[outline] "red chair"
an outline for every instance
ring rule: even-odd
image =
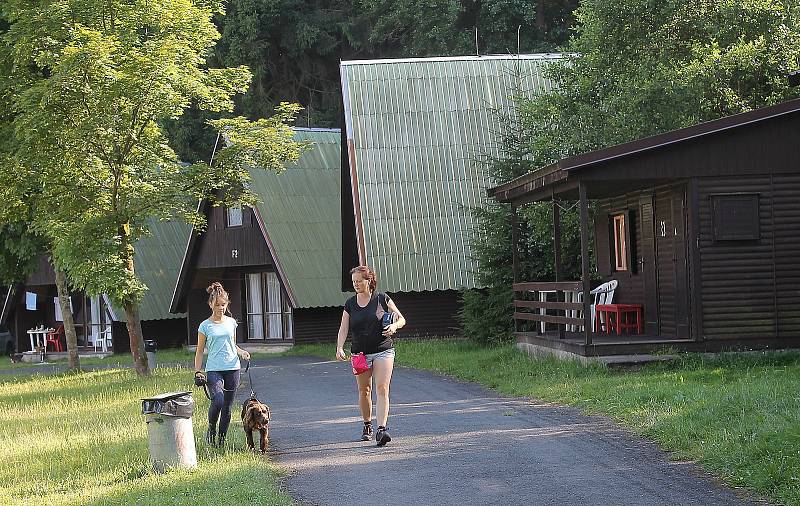
[[[47,334],[45,346],[52,345],[54,351],[58,352],[62,352],[65,350],[65,346],[61,344],[65,341],[65,332],[63,324],[57,327],[54,331]]]

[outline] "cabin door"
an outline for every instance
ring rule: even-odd
[[[687,259],[685,231],[686,230],[685,187],[681,186],[660,189],[656,194],[655,205],[655,254],[656,258],[658,307],[660,327],[659,334],[663,336],[674,336],[680,338],[689,338],[688,298]]]
[[[644,334],[653,336],[659,334],[659,315],[658,294],[657,273],[655,247],[654,198],[652,193],[640,196],[639,205],[639,214],[641,218],[640,247],[638,262],[639,271],[644,283]]]

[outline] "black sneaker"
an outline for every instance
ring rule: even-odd
[[[383,427],[379,427],[375,435],[376,442],[378,447],[382,447],[392,440],[387,430]]]
[[[362,441],[368,441],[372,439],[373,435],[373,429],[371,423],[366,425],[366,422],[363,426],[363,430],[361,438]]]
[[[210,446],[215,446],[215,429],[211,428],[209,428],[206,433],[205,438],[206,443]]]
[[[219,434],[217,444],[218,447],[223,448],[225,444],[225,440],[226,436],[225,434]]]

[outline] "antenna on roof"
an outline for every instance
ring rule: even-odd
[[[214,157],[218,144],[220,138],[221,132],[218,132],[212,152],[211,157],[209,162],[209,166],[212,166]]]
[[[518,25],[517,38],[517,55],[519,58],[520,52],[520,37],[521,25]]]
[[[796,70],[791,72],[787,75],[790,87],[794,87],[800,85],[800,70]]]
[[[475,40],[476,52],[476,56],[480,56],[478,42],[478,29],[476,25],[475,27]]]

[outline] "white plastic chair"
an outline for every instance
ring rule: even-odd
[[[112,342],[112,330],[110,325],[106,329],[99,332],[93,344],[95,353],[99,347],[102,352],[108,352]]]
[[[591,328],[594,329],[595,325],[595,319],[596,315],[595,306],[605,304],[609,304],[613,303],[613,296],[618,284],[618,280],[612,280],[602,284],[589,292],[593,297],[593,301],[590,306],[591,314]],[[583,292],[576,292],[574,298],[574,302],[579,303],[583,302]],[[576,311],[571,317],[583,318],[583,311]],[[583,325],[576,327],[579,331],[583,330]],[[605,322],[601,320],[601,323],[605,324]]]
[[[591,291],[590,294],[594,295],[594,300],[591,306],[591,321],[592,329],[595,329],[595,320],[596,316],[595,305],[610,304],[613,302],[614,293],[618,285],[618,280],[612,280],[602,284]],[[601,319],[601,323],[605,324],[606,322]]]

